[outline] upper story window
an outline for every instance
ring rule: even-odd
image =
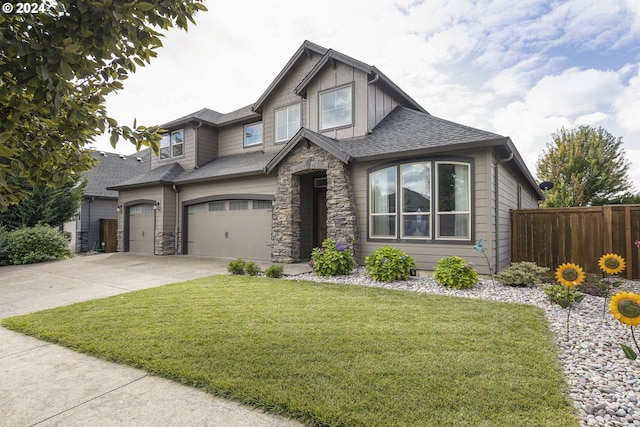
[[[249,147],[259,145],[263,143],[263,125],[261,121],[260,123],[256,123],[250,124],[244,126],[244,146]]]
[[[295,104],[276,111],[276,142],[289,141],[301,127],[301,109],[300,104]]]
[[[351,125],[353,121],[352,86],[351,85],[335,89],[321,93],[319,97],[320,125],[320,130],[324,130],[334,128]]]
[[[413,240],[471,240],[471,164],[462,162],[444,162],[421,161],[400,164],[382,169],[372,170],[369,174],[369,238]]]
[[[173,158],[180,157],[184,154],[184,131],[185,130],[182,129],[171,132],[164,133],[160,142],[160,151],[159,155],[161,160]]]

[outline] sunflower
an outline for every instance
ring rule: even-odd
[[[565,263],[561,265],[556,269],[555,276],[558,282],[567,287],[571,287],[581,284],[585,279],[585,274],[582,268],[576,264],[570,263]]]
[[[613,316],[622,323],[631,326],[636,326],[640,324],[640,295],[632,292],[624,292],[624,291],[614,295],[611,299],[609,306],[610,311]]]
[[[599,265],[602,271],[612,275],[617,274],[624,270],[626,266],[625,261],[622,257],[616,254],[609,253],[602,256],[599,260]]]

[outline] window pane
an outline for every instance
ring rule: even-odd
[[[395,215],[384,215],[380,216],[371,216],[372,226],[372,236],[395,236]]]
[[[426,214],[406,214],[402,216],[403,225],[402,232],[404,237],[429,237],[431,228],[430,221],[430,215]]]
[[[170,134],[167,133],[162,136],[160,143],[160,159],[166,159],[170,157],[170,138],[171,140]]]
[[[200,212],[204,212],[206,209],[206,207],[204,203],[200,203],[200,204],[188,206],[188,213],[191,214]]]
[[[324,93],[320,95],[320,111],[321,129],[326,129],[352,124],[352,88],[349,86],[340,89]]]
[[[248,201],[244,200],[240,200],[242,201],[230,201],[229,204],[229,210],[248,210]]]
[[[288,110],[284,109],[276,112],[276,136],[277,134],[276,140],[279,141],[287,140],[287,132],[288,128],[287,119],[287,111]]]
[[[216,201],[214,202],[210,202],[208,205],[208,210],[211,211],[225,211],[225,202],[223,201]]]
[[[413,212],[430,212],[431,208],[430,204],[431,190],[431,178],[430,165],[427,163],[416,163],[402,166],[402,186],[403,190],[402,209],[402,213]]]
[[[170,158],[170,147],[165,147],[160,149],[160,159],[166,159]]]
[[[470,206],[469,169],[469,165],[451,164],[438,164],[438,211],[443,212],[466,211],[470,211]]]
[[[396,168],[389,168],[370,174],[370,189],[371,213],[396,213]]]
[[[272,201],[268,200],[254,200],[253,203],[253,208],[254,210],[263,209],[271,209],[272,207]]]
[[[263,123],[257,123],[255,124],[245,126],[245,146],[249,146],[261,144],[263,141]]]
[[[455,237],[457,238],[470,236],[469,229],[469,214],[441,214],[439,217],[439,237]]]
[[[173,148],[173,152],[172,156],[175,157],[177,157],[182,156],[183,152],[183,144],[179,144],[181,145],[174,145]]]
[[[287,139],[291,139],[300,128],[300,105],[296,105],[288,108],[288,130]]]
[[[172,144],[182,144],[184,141],[184,134],[183,130],[179,130],[172,133]]]

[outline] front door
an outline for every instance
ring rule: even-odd
[[[320,247],[322,243],[327,237],[327,213],[326,192],[326,188],[317,188],[315,192],[315,208],[314,217],[315,221],[314,234],[314,247]]]

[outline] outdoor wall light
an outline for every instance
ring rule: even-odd
[[[153,206],[154,211],[159,209],[160,203],[157,201],[156,201]]]
[[[116,210],[117,212],[121,212],[122,208],[122,205],[118,205]]]

